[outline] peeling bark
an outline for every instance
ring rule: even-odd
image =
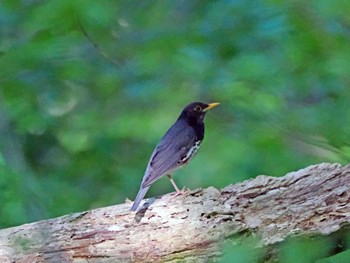
[[[262,246],[276,243],[282,241],[288,236],[298,234],[330,234],[349,224],[350,220],[350,166],[321,163],[278,178],[261,175],[256,178],[218,190],[212,187],[191,191],[185,196],[175,197],[171,194],[156,198],[149,198],[138,213],[130,212],[131,203],[124,204],[68,215],[58,218],[41,221],[12,228],[0,230],[0,262],[143,262],[206,262],[220,257],[220,247],[223,241],[230,236],[243,231],[250,231],[260,238]]]

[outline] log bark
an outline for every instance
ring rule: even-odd
[[[229,237],[243,231],[253,231],[263,246],[283,241],[288,236],[298,234],[330,234],[350,224],[350,165],[345,165],[321,163],[278,178],[262,175],[254,179],[231,185],[219,190],[212,187],[190,191],[185,195],[176,197],[172,194],[146,200],[138,213],[130,212],[131,202],[123,204],[74,214],[0,230],[0,262],[141,262],[203,262],[214,261],[221,256],[220,250],[222,242]]]

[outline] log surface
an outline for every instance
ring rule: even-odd
[[[124,204],[82,212],[2,230],[0,230],[0,262],[80,262],[206,262],[220,257],[221,244],[228,237],[243,231],[250,231],[260,238],[262,245],[273,244],[283,240],[288,236],[296,234],[330,234],[349,224],[350,220],[350,166],[322,163],[286,175],[278,178],[261,175],[254,179],[231,185],[219,190],[212,187],[191,191],[187,195],[174,197],[172,193],[156,198],[151,198],[142,203],[140,212],[130,212],[131,203]]]

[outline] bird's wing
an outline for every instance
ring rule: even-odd
[[[175,170],[180,167],[182,163],[178,162],[186,155],[188,151],[194,144],[196,138],[194,129],[188,127],[191,127],[183,120],[178,120],[167,132],[163,137],[160,142],[155,149],[151,157],[146,170],[142,183],[142,187],[146,187],[149,186],[158,179],[164,175]]]

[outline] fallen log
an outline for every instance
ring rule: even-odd
[[[344,166],[337,164],[320,163],[278,178],[263,175],[219,190],[212,187],[190,191],[185,195],[175,197],[171,194],[145,200],[138,213],[130,212],[131,202],[123,204],[68,215],[57,218],[35,222],[11,228],[0,230],[0,262],[155,262],[205,262],[221,258],[221,244],[230,236],[250,230],[258,237],[261,247],[278,243],[292,235],[331,234],[348,225],[350,221],[350,165]]]

